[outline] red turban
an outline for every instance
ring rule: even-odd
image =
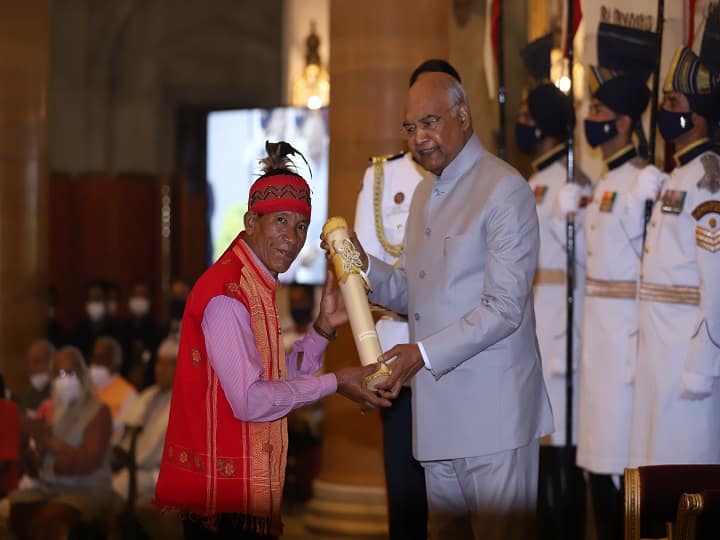
[[[282,173],[261,177],[251,186],[248,203],[248,210],[260,214],[265,214],[283,211],[290,211],[300,213],[309,220],[311,216],[311,204],[310,189],[306,181],[298,175]]]

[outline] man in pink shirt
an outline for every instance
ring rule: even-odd
[[[162,508],[176,508],[182,513],[185,538],[233,537],[239,539],[276,539],[281,532],[280,507],[287,453],[287,414],[295,408],[337,392],[369,408],[391,404],[367,389],[364,378],[377,370],[376,366],[347,368],[336,373],[313,375],[322,365],[322,353],[338,327],[349,320],[334,278],[329,274],[323,293],[319,316],[305,337],[297,341],[287,357],[283,348],[275,295],[278,286],[277,275],[287,270],[305,243],[310,217],[310,189],[305,180],[294,171],[290,157],[298,152],[287,143],[266,144],[265,173],[251,186],[244,230],[197,282],[189,295],[184,313],[170,415],[155,499]]]

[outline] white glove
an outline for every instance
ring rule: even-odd
[[[638,174],[632,193],[634,199],[643,201],[649,199],[653,201],[657,199],[663,184],[668,177],[668,175],[661,171],[656,167],[652,165],[648,165]]]
[[[557,197],[557,203],[559,211],[562,215],[570,213],[574,213],[579,210],[581,197],[581,188],[577,184],[571,183],[567,183],[559,190]]]
[[[711,395],[714,381],[714,377],[687,371],[682,372],[680,384],[680,395],[681,399],[692,400],[701,400]]]

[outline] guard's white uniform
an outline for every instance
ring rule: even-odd
[[[632,369],[634,365],[637,344],[636,299],[643,229],[644,201],[633,199],[631,195],[642,164],[635,156],[635,148],[627,147],[607,160],[608,170],[595,186],[593,201],[588,206],[585,218],[585,243],[586,290],[580,362],[578,466],[597,474],[622,474],[627,464],[632,400]]]
[[[696,156],[675,169],[664,187],[659,201],[655,206],[648,231],[643,262],[639,317],[639,352],[635,382],[630,459],[631,466],[677,463],[720,463],[720,288],[720,156],[710,151],[707,144],[685,152],[685,159]],[[692,400],[681,396],[683,376],[695,379],[695,392],[705,384],[705,398]]]
[[[566,366],[566,321],[567,317],[566,290],[566,276],[567,268],[565,219],[561,219],[558,227],[558,212],[556,200],[559,190],[567,183],[567,168],[565,160],[561,159],[567,152],[565,145],[559,145],[532,163],[537,171],[529,179],[529,184],[535,193],[540,235],[540,248],[537,268],[533,288],[536,329],[542,361],[543,374],[556,421],[556,429],[554,433],[543,438],[540,443],[555,446],[564,446],[565,440],[566,390],[565,386]],[[584,271],[581,265],[576,265],[573,349],[573,365],[577,366],[580,340],[580,325],[584,292]],[[573,443],[577,442],[577,367],[573,371],[574,382],[573,405]],[[582,187],[585,195],[591,195],[591,186],[585,175],[577,174],[576,182]],[[581,212],[576,217],[576,246],[583,246]]]
[[[406,153],[384,158],[373,158],[378,164],[372,163],[365,172],[362,187],[357,200],[354,229],[365,251],[390,264],[395,264],[400,255],[391,253],[385,248],[388,244],[402,250],[405,233],[405,225],[409,211],[411,200],[416,187],[425,176],[430,174],[413,160],[410,153]],[[376,327],[382,350],[386,351],[399,343],[408,343],[409,339],[407,323],[387,317],[378,321]],[[380,219],[386,242],[384,246],[376,231],[376,219]],[[378,208],[374,201],[380,195]],[[378,181],[384,185],[376,185]]]

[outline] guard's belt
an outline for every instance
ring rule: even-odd
[[[628,299],[636,298],[637,290],[637,283],[634,281],[624,281],[602,280],[595,279],[588,277],[586,280],[586,296]]]
[[[699,305],[700,301],[700,292],[698,287],[690,286],[663,285],[644,282],[641,282],[640,289],[640,299],[648,301],[694,305]]]
[[[551,269],[537,268],[532,285],[562,285],[566,283],[566,271],[558,269]]]

